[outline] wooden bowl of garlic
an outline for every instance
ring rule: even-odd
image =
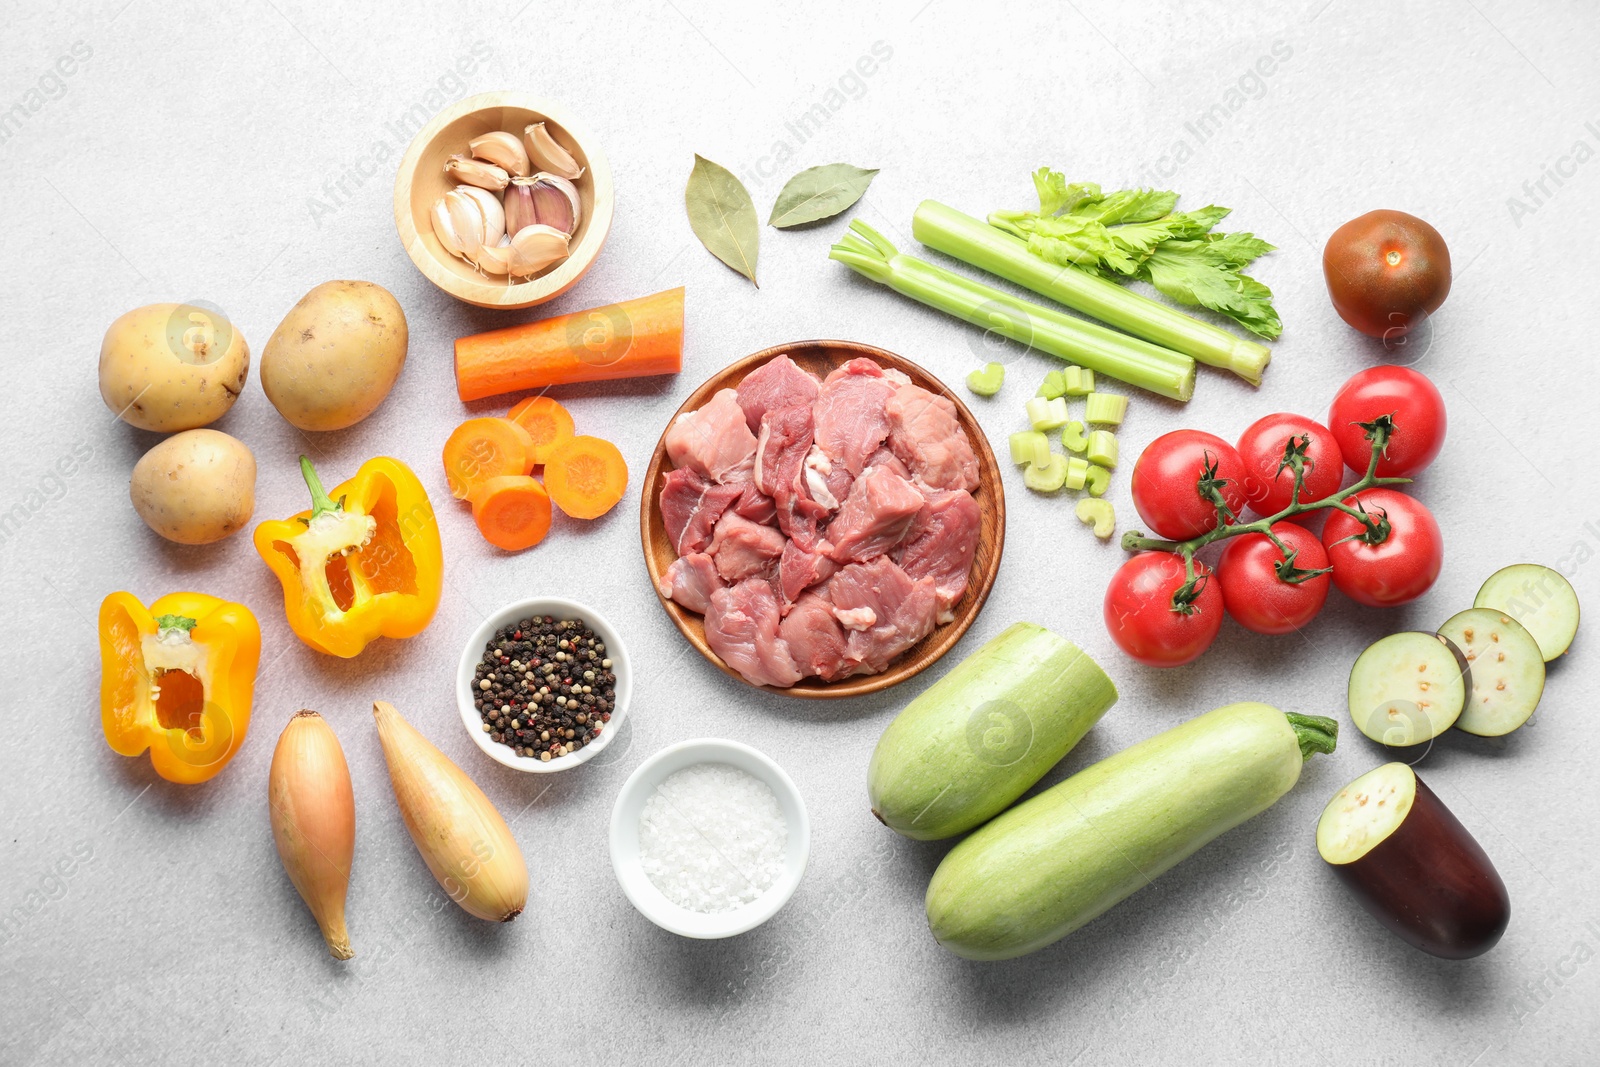
[[[610,230],[614,201],[610,170],[594,139],[559,106],[528,93],[507,91],[478,94],[442,110],[415,136],[399,166],[393,203],[398,234],[412,261],[431,282],[458,299],[482,307],[516,309],[555,299],[576,283],[596,260]]]

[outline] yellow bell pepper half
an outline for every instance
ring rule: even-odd
[[[263,522],[254,531],[255,548],[283,585],[286,618],[292,630],[311,648],[329,654],[351,659],[377,637],[408,638],[422,631],[435,615],[442,591],[442,549],[435,515],[422,484],[411,470],[395,458],[376,457],[361,465],[355,476],[326,493],[310,461],[301,456],[301,468],[312,496],[313,508],[288,519]]]
[[[160,598],[147,609],[132,593],[118,591],[107,596],[100,607],[98,631],[102,663],[101,702],[102,725],[109,747],[124,756],[137,756],[148,749],[155,772],[171,782],[190,784],[206,781],[223,769],[240,747],[248,729],[262,638],[257,620],[246,606],[199,593],[178,592]]]

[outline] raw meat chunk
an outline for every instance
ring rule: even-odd
[[[739,483],[741,492],[730,508],[731,512],[757,524],[770,525],[776,521],[776,511],[774,502],[771,497],[759,490],[752,478]]]
[[[754,432],[758,432],[763,417],[766,413],[797,405],[809,407],[818,394],[820,382],[814,375],[795,364],[789,356],[780,354],[748,374],[737,387],[737,398],[746,418],[748,427]]]
[[[677,603],[688,610],[702,614],[706,611],[711,593],[724,587],[725,583],[718,574],[712,556],[701,552],[697,552],[680,557],[671,564],[658,584],[660,595]]]
[[[926,491],[924,505],[913,519],[904,541],[896,551],[897,561],[912,580],[930,576],[935,582],[940,624],[953,619],[950,609],[965,593],[979,537],[980,515],[977,503],[966,490]]]
[[[975,489],[978,484],[978,464],[971,443],[959,421],[954,402],[914,385],[901,385],[887,401],[886,412],[890,427],[888,440],[891,449],[912,473],[914,481],[936,489]]]
[[[839,565],[825,554],[826,542],[819,545],[817,551],[807,551],[791,540],[785,546],[779,561],[779,588],[785,604],[791,604],[797,601],[803,591],[828,579],[837,571]]]
[[[753,462],[757,439],[748,426],[733,389],[722,389],[698,410],[681,414],[669,429],[665,441],[666,452],[676,467],[686,467],[713,481],[731,481],[730,475]]]
[[[898,387],[884,376],[881,368],[869,358],[852,359],[827,376],[813,405],[816,441],[831,462],[842,465],[854,477],[866,468],[868,460],[891,431],[886,406]]]
[[[873,620],[861,628],[851,629],[847,637],[847,658],[856,662],[851,673],[867,674],[880,673],[898,656],[932,631],[938,606],[933,577],[913,580],[886,555],[867,562],[847,565],[828,581],[823,594],[833,604],[836,619],[843,615],[859,626],[869,611]]]
[[[924,498],[913,485],[884,467],[869,468],[852,486],[850,492],[825,534],[833,546],[829,556],[841,563],[868,560],[885,553],[903,539],[913,519],[923,506]]]
[[[812,549],[820,540],[819,528],[831,509],[811,499],[806,490],[803,477],[804,462],[812,443],[812,411],[807,405],[767,411],[762,420],[754,471],[757,487],[772,497],[778,524],[785,534],[806,549]]]
[[[833,681],[848,674],[855,665],[847,656],[847,635],[833,617],[831,604],[823,597],[813,592],[806,592],[796,603],[780,624],[780,634],[787,643],[796,667],[803,675],[819,677],[826,681]]]
[[[759,578],[752,578],[738,584],[716,590],[711,594],[704,620],[705,635],[708,646],[730,667],[752,684],[790,687],[802,677],[793,659],[788,644],[779,633],[780,608],[769,581]]]
[[[735,583],[754,576],[770,577],[775,571],[777,562],[787,542],[782,533],[776,528],[752,522],[729,510],[717,523],[708,552],[714,559],[717,572],[727,581]]]
[[[805,457],[803,475],[807,495],[830,511],[836,510],[847,496],[854,477],[842,463],[834,464],[818,444],[814,443]]]
[[[703,551],[710,541],[713,527],[730,504],[741,496],[742,486],[710,483],[690,468],[679,468],[666,474],[659,500],[660,511],[668,534],[680,556]]]

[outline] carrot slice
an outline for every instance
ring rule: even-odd
[[[517,403],[506,416],[526,429],[532,440],[532,462],[536,465],[544,464],[557,446],[574,436],[574,420],[568,411],[553,399],[543,395],[526,398]]]
[[[551,525],[552,514],[550,498],[544,487],[535,479],[526,475],[505,475],[487,479],[475,487],[470,497],[474,519],[484,538],[492,545],[510,551],[519,551],[536,545],[544,538]]]
[[[485,417],[466,420],[448,437],[443,450],[443,464],[451,494],[458,499],[467,499],[474,487],[490,478],[505,475],[527,475],[532,469],[533,442],[527,431],[519,424],[503,418]]]
[[[595,519],[609,511],[623,497],[628,481],[628,470],[620,451],[610,442],[591,436],[577,436],[559,446],[545,462],[545,485],[553,501],[566,515],[582,519]]]
[[[553,385],[674,373],[680,371],[684,316],[684,289],[680,287],[654,295],[461,338],[455,342],[455,369],[460,399],[469,401],[513,391],[542,389]]]

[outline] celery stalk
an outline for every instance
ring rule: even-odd
[[[1089,462],[1107,469],[1115,468],[1118,458],[1118,443],[1113,433],[1105,430],[1095,430],[1090,432],[1087,439],[1086,458]]]
[[[1094,391],[1094,377],[1093,372],[1085,368],[1073,366],[1066,368],[1064,373],[1065,395],[1072,396],[1086,396]]]
[[[969,372],[966,380],[969,390],[978,395],[991,397],[1000,391],[1004,380],[1004,366],[997,362],[989,362],[984,367]]]
[[[1047,437],[1044,433],[1036,431],[1021,431],[1010,435],[1009,442],[1011,458],[1014,463],[1021,466],[1047,464],[1051,453]]]
[[[1098,465],[1090,464],[1087,472],[1086,485],[1089,493],[1095,497],[1101,497],[1109,487],[1111,474],[1109,470]]]
[[[1121,423],[1126,414],[1128,402],[1127,397],[1117,394],[1093,392],[1086,397],[1085,423],[1116,426]]]
[[[1076,457],[1067,457],[1067,467],[1064,484],[1067,489],[1080,490],[1084,488],[1090,468],[1088,463],[1083,459]]]
[[[1063,446],[1072,452],[1083,453],[1088,446],[1088,440],[1085,436],[1085,426],[1083,422],[1073,420],[1067,422],[1062,428],[1061,438]]]
[[[1053,370],[1047,373],[1038,390],[1036,395],[1048,399],[1053,399],[1066,395],[1067,384],[1063,372],[1059,370]]]
[[[1062,488],[1067,475],[1068,459],[1058,454],[1051,454],[1047,463],[1043,465],[1031,465],[1024,471],[1024,483],[1030,489],[1040,492],[1056,492]]]
[[[832,247],[829,257],[912,299],[1046,353],[1172,399],[1187,401],[1193,393],[1195,362],[1188,356],[1017,298],[914,257],[898,253],[893,245],[859,219],[851,221],[851,231]]]
[[[1244,339],[1103,278],[1076,269],[1060,267],[1030,253],[1026,242],[989,224],[929,199],[918,206],[913,217],[913,236],[923,244],[1052,299],[1079,312],[1204,363],[1228,370],[1257,386],[1272,354],[1266,346]]]
[[[1061,428],[1068,420],[1067,402],[1064,397],[1049,399],[1041,397],[1034,397],[1025,402],[1025,412],[1034,431],[1047,431]]]

